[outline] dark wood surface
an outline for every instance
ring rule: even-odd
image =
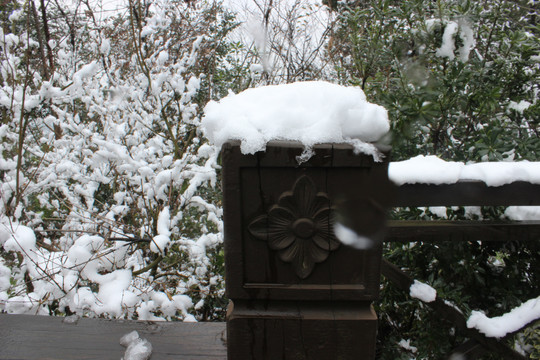
[[[354,225],[361,223],[360,230],[373,227],[366,236],[383,240],[377,232],[383,228],[385,217],[384,211],[379,211],[379,218],[375,218],[358,203],[362,200],[385,198],[387,191],[383,185],[391,186],[387,178],[388,163],[374,162],[372,157],[364,155],[355,156],[351,145],[315,145],[313,157],[299,165],[297,159],[302,153],[304,147],[296,143],[269,143],[265,151],[250,155],[242,154],[238,141],[224,144],[222,151],[222,173],[224,240],[227,296],[233,300],[290,300],[361,301],[377,299],[379,290],[381,247],[377,246],[364,250],[341,246],[335,236],[330,219],[333,213],[344,213],[340,220],[345,225],[355,230]],[[307,219],[313,228],[312,234],[304,238],[296,232],[295,224]],[[262,224],[256,232],[265,234],[265,229],[272,227],[273,231],[266,233],[266,237],[256,237],[251,229],[258,228],[257,224]],[[291,244],[278,240],[283,235],[295,239]],[[361,203],[371,205],[368,200]]]
[[[540,184],[536,184],[520,181],[500,186],[487,186],[484,182],[478,181],[460,181],[454,184],[431,185],[429,184],[407,184],[399,186],[398,195],[392,205],[398,207],[435,206],[500,206],[521,205],[525,206],[534,205],[540,205]]]
[[[239,301],[229,306],[228,329],[229,354],[231,360],[361,360],[374,359],[377,327],[377,316],[369,303],[355,302],[311,302],[307,301],[287,302]]]
[[[387,178],[388,162],[374,162],[371,156],[355,154],[351,145],[316,145],[312,158],[300,164],[297,159],[303,152],[303,146],[292,143],[273,143],[267,145],[266,151],[250,155],[242,155],[238,142],[224,144],[222,155],[222,172],[224,239],[227,296],[233,301],[227,312],[228,336],[228,354],[230,360],[294,360],[375,359],[377,318],[370,305],[370,301],[377,299],[380,287],[380,266],[385,217],[384,209],[393,186]],[[368,249],[358,249],[342,245],[336,237],[333,228],[334,218],[339,218],[340,223],[377,244]]]
[[[523,242],[536,241],[540,240],[540,221],[501,222],[475,221],[416,221],[399,220],[395,221],[389,221],[385,241],[394,242],[407,242],[422,241],[426,242],[445,241],[518,241]]]
[[[120,337],[136,329],[141,338],[146,338],[151,344],[153,349],[151,360],[170,359],[194,360],[211,359],[226,359],[225,328],[225,323],[193,323],[171,322],[126,321],[83,318],[72,324],[63,322],[64,318],[41,316],[0,314],[0,359],[22,360],[45,359],[113,359],[120,360],[125,352],[125,348],[119,344]]]

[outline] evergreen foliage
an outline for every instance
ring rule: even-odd
[[[341,2],[337,9],[338,19],[329,50],[341,82],[361,86],[371,100],[386,107],[392,122],[393,160],[400,160],[419,155],[436,155],[447,160],[462,161],[538,160],[540,153],[540,111],[538,99],[540,72],[540,28],[537,22],[538,11],[533,1],[404,1],[374,0],[359,2]],[[437,289],[439,296],[452,302],[466,314],[475,309],[482,309],[490,316],[498,316],[539,294],[539,279],[538,262],[540,249],[537,243],[520,244],[508,243],[446,243],[386,244],[385,258],[408,270],[413,277],[428,283]],[[390,283],[384,283],[378,310],[381,320],[379,336],[380,359],[442,358],[463,341],[462,335],[454,330],[427,307],[394,288]],[[467,219],[471,217],[487,219],[499,218],[504,209],[485,207],[479,215],[471,215],[469,209],[454,208],[447,211],[450,219]],[[427,209],[397,209],[392,215],[397,219],[430,219],[438,218]],[[526,330],[528,344],[537,347],[539,335],[537,328]],[[416,352],[395,345],[403,339],[409,339]],[[515,344],[524,344],[520,334]]]
[[[393,129],[393,160],[402,160],[418,154],[435,154],[452,161],[520,159],[537,160],[539,155],[540,111],[536,100],[538,95],[540,71],[538,55],[540,27],[536,22],[537,11],[527,1],[424,1],[420,0],[399,2],[382,0],[368,2],[361,6],[342,5],[330,52],[337,66],[337,74],[342,82],[361,86],[371,100],[385,106],[389,111]]]

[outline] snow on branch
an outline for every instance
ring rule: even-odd
[[[483,312],[477,311],[473,311],[467,322],[467,328],[474,328],[489,337],[503,338],[508,334],[520,330],[528,324],[536,320],[540,319],[540,297],[528,300],[520,306],[513,309],[504,315],[492,318],[487,317]]]
[[[422,301],[427,303],[435,301],[437,294],[436,290],[427,284],[421,282],[415,279],[410,288],[410,296],[418,299]]]

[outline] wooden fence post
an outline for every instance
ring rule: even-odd
[[[315,154],[310,160],[299,165],[297,159],[304,149],[299,144],[287,142],[270,143],[265,151],[252,155],[241,155],[239,143],[231,142],[224,145],[222,152],[224,208],[226,284],[228,296],[231,300],[227,316],[227,343],[229,360],[267,359],[374,359],[378,319],[370,303],[379,295],[382,232],[377,229],[370,234],[379,241],[369,250],[359,250],[341,244],[334,235],[333,226],[336,210],[342,209],[345,218],[353,200],[366,199],[366,195],[384,191],[384,184],[388,183],[386,162],[374,162],[371,156],[354,154],[350,145],[321,145],[314,148]],[[371,212],[361,210],[350,215],[360,217]]]

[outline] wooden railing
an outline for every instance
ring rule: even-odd
[[[483,182],[473,181],[463,181],[448,185],[410,184],[399,186],[394,207],[453,206],[495,206],[540,205],[540,184],[518,182],[496,187],[488,187]],[[389,221],[386,242],[437,242],[452,241],[477,242],[505,241],[520,242],[540,241],[540,221],[456,221],[440,220],[412,221]],[[467,359],[473,359],[487,352],[495,353],[507,359],[527,359],[506,345],[505,339],[514,334],[514,332],[501,339],[487,337],[476,329],[467,327],[467,320],[462,313],[443,299],[437,297],[435,301],[426,303],[465,337],[470,339],[452,351],[461,354]],[[393,264],[383,259],[381,269],[382,275],[408,294],[414,280],[404,271],[400,269],[399,264]]]
[[[413,278],[400,267],[381,258],[381,245],[367,251],[337,245],[328,233],[322,234],[329,247],[312,255],[304,262],[295,260],[292,253],[286,251],[291,239],[266,237],[261,235],[266,225],[270,232],[275,231],[272,214],[276,213],[278,224],[289,224],[300,240],[308,239],[317,230],[307,217],[312,216],[323,224],[320,215],[332,209],[334,201],[341,201],[342,190],[360,183],[368,189],[375,189],[387,181],[387,163],[375,163],[367,156],[356,156],[348,146],[320,146],[311,161],[298,166],[296,158],[304,148],[288,144],[268,147],[267,153],[247,156],[240,155],[239,146],[233,144],[224,149],[225,232],[228,296],[235,301],[228,314],[227,336],[223,323],[205,324],[135,322],[88,319],[66,323],[59,318],[0,315],[0,359],[32,359],[69,357],[73,359],[94,358],[119,358],[124,350],[118,342],[121,335],[135,329],[154,346],[152,359],[226,359],[232,360],[295,359],[374,359],[377,318],[370,304],[378,299],[380,273],[408,294]],[[488,187],[484,183],[463,181],[449,185],[418,184],[398,186],[391,207],[540,205],[540,184],[518,182],[497,187]],[[386,242],[501,241],[540,241],[540,221],[518,222],[447,221],[390,221],[384,238]],[[426,303],[447,320],[469,340],[455,350],[469,359],[489,350],[510,359],[525,359],[521,355],[506,345],[503,339],[488,338],[475,329],[468,329],[464,315],[442,299]],[[314,200],[318,206],[313,214],[294,215],[295,200],[308,209]],[[302,251],[302,243],[298,243],[293,251]],[[362,195],[352,191],[352,197]]]
[[[540,241],[540,222],[424,221],[389,221],[384,238],[380,213],[384,207],[489,206],[540,205],[540,184],[517,182],[493,188],[479,181],[462,181],[448,185],[407,184],[394,188],[388,184],[388,163],[377,163],[369,156],[356,155],[349,145],[322,145],[315,148],[315,154],[308,162],[299,164],[296,160],[304,149],[298,144],[281,142],[268,145],[266,152],[253,155],[242,155],[238,143],[225,144],[223,151],[223,179],[227,294],[231,300],[227,319],[228,359],[375,359],[377,320],[371,304],[378,300],[380,273],[408,293],[414,280],[398,266],[381,258],[382,241],[392,242],[475,241]],[[522,355],[505,345],[504,339],[488,338],[478,331],[467,327],[467,320],[458,310],[437,297],[429,306],[433,307],[469,340],[454,350],[470,358],[485,351],[492,351],[509,359],[523,359]],[[335,208],[345,226],[378,245],[365,249],[342,246],[327,232],[316,233],[327,223],[318,216],[326,213]]]

